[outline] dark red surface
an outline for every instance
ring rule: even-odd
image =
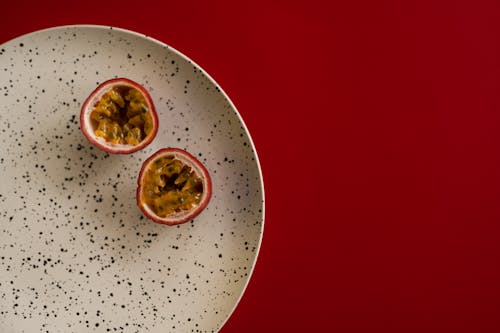
[[[214,77],[236,104],[251,132],[261,160],[266,187],[266,228],[261,254],[246,294],[222,332],[500,332],[500,7],[496,1],[248,1],[203,2],[163,1],[161,5],[149,5],[144,13],[134,9],[143,2],[117,2],[87,1],[73,4],[66,1],[29,2],[17,0],[4,3],[0,23],[0,42],[30,31],[62,24],[89,23],[113,25],[141,32],[166,42],[192,58]]]

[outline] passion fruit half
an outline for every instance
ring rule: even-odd
[[[137,195],[137,204],[144,214],[154,222],[167,225],[174,225],[184,223],[196,217],[207,205],[211,197],[212,187],[211,181],[208,171],[202,163],[189,153],[181,149],[175,148],[164,148],[156,152],[143,163],[138,179]]]
[[[126,78],[117,78],[103,82],[90,94],[83,104],[80,115],[80,121],[81,129],[88,141],[98,148],[109,153],[122,154],[129,154],[142,149],[152,142],[158,131],[158,119],[152,99],[146,89],[138,83]]]

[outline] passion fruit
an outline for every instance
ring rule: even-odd
[[[181,149],[175,148],[164,148],[151,155],[143,164],[138,178],[137,197],[137,204],[144,214],[153,221],[160,224],[173,225],[184,223],[196,217],[207,205],[211,197],[212,185],[208,171],[202,163],[189,153]]]
[[[117,78],[103,82],[90,94],[83,104],[80,115],[80,121],[81,129],[88,141],[98,148],[109,153],[124,154],[132,153],[142,149],[152,142],[158,131],[158,119],[152,99],[146,89],[138,83],[126,78]]]

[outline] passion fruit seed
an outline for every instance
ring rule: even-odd
[[[135,146],[141,143],[153,130],[153,121],[149,111],[147,102],[144,96],[139,90],[129,86],[122,85],[113,87],[105,93],[95,105],[90,115],[91,120],[95,129],[95,135],[104,139],[109,143],[118,144],[126,144]]]
[[[141,201],[150,207],[156,215],[163,218],[170,214],[178,212],[190,210],[199,204],[201,200],[203,192],[203,184],[201,178],[189,167],[173,156],[162,156],[149,165],[145,171],[143,182],[143,189]]]

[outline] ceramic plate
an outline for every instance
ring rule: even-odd
[[[263,232],[264,196],[260,166],[249,134],[239,114],[227,96],[201,68],[185,56],[165,44],[137,33],[115,28],[96,26],[66,26],[35,32],[12,40],[0,46],[0,181],[0,332],[216,332],[228,319],[243,293],[256,260]],[[82,102],[99,83],[114,77],[126,77],[142,84],[148,89],[156,106],[160,124],[158,135],[146,149],[130,155],[110,155],[90,146],[80,131],[79,115]],[[191,222],[173,227],[156,224],[144,218],[136,204],[135,193],[140,166],[148,156],[163,147],[179,147],[195,155],[209,169],[213,184],[212,198],[206,209]]]

